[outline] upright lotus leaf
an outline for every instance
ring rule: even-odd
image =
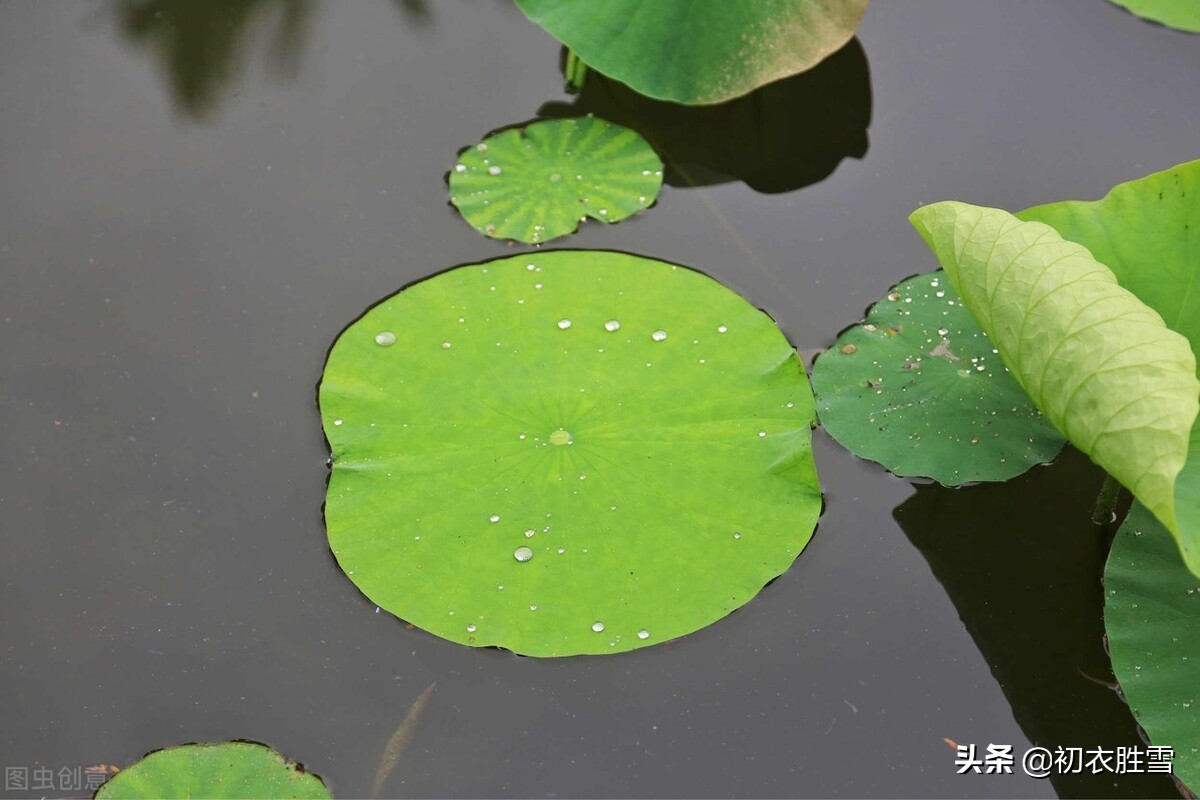
[[[581,219],[589,217],[608,223],[617,222],[652,205],[661,186],[663,164],[648,143],[636,132],[594,117],[549,120],[500,131],[461,153],[449,176],[450,199],[468,223],[487,236],[537,244],[575,232]]]
[[[1114,187],[1103,199],[1096,201],[1064,201],[1036,207],[1017,214],[1021,219],[1041,221],[1052,226],[1065,238],[1083,245],[1112,270],[1120,284],[1161,315],[1167,326],[1188,338],[1194,354],[1200,354],[1200,159]],[[1181,531],[1200,531],[1200,417],[1192,428],[1189,458],[1175,485],[1176,516]],[[1189,564],[1200,564],[1194,536],[1180,536]],[[1200,14],[1200,4],[1192,5]]]
[[[1174,486],[1188,455],[1190,433],[1200,405],[1200,383],[1196,377],[1196,360],[1186,338],[1167,328],[1159,314],[1117,283],[1116,277],[1083,246],[1063,239],[1052,227],[1039,222],[1023,222],[1005,211],[944,201],[918,210],[909,218],[936,254],[977,321],[995,344],[1008,367],[1043,412],[1067,438],[1134,493],[1178,538],[1190,568],[1200,572],[1200,530],[1179,526]]]
[[[861,20],[869,0],[728,0],[700,3],[684,0],[516,0],[528,17],[573,51],[591,67],[650,97],[692,105],[715,104],[744,94],[760,86],[809,69],[849,41]]]
[[[812,396],[801,361],[769,317],[710,278],[688,269],[619,253],[556,251],[463,266],[411,286],[378,304],[343,332],[331,350],[320,388],[321,414],[334,458],[325,511],[330,547],[346,574],[375,604],[434,634],[469,646],[501,646],[526,655],[551,656],[624,651],[686,635],[730,613],[788,568],[811,537],[822,503],[811,450]]]
[[[128,768],[121,771],[100,787],[96,794],[98,800],[211,798],[225,800],[267,798],[331,798],[330,792],[320,778],[266,746],[256,743],[236,741],[210,744],[190,744],[152,752]]]
[[[1105,625],[1113,669],[1136,718],[1155,745],[1174,748],[1174,774],[1193,790],[1200,789],[1200,580],[1180,562],[1166,530],[1143,505],[1135,503],[1113,543],[1105,571]]]
[[[697,187],[741,180],[758,192],[770,193],[789,192],[826,179],[846,157],[862,159],[867,152],[872,103],[870,72],[866,54],[858,39],[854,39],[811,70],[767,85],[729,102],[707,106],[688,106],[652,99],[592,70],[579,93],[571,103],[556,101],[544,104],[538,111],[539,117],[577,117],[587,113],[632,128],[644,136],[666,163],[664,182],[677,187]]]
[[[897,475],[930,477],[947,486],[977,481],[1005,481],[1037,464],[1051,461],[1066,442],[1044,417],[1008,371],[942,271],[905,280],[870,310],[863,324],[852,326],[815,362],[812,378],[821,422],[832,437],[859,456],[879,462]]]
[[[1200,4],[1193,0],[1111,0],[1116,4],[1141,17],[1187,32],[1200,33]]]

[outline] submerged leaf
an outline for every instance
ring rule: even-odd
[[[592,68],[650,97],[692,105],[713,104],[743,95],[760,86],[809,69],[849,41],[862,18],[869,0],[727,0],[699,3],[688,0],[604,0],[516,0],[528,17],[573,51]]]
[[[411,706],[403,719],[388,741],[376,770],[371,793],[371,798],[378,798],[399,757],[407,748],[413,737],[421,715],[436,689],[436,682],[433,682],[421,692]]]
[[[1195,546],[1200,530],[1179,528],[1174,486],[1188,456],[1189,436],[1200,405],[1200,384],[1196,377],[1196,360],[1186,339],[1166,326],[1159,314],[1117,283],[1113,273],[1080,244],[1064,240],[1053,228],[1039,222],[1023,222],[1005,211],[943,201],[916,211],[910,219],[936,254],[974,316],[998,348],[1005,362],[1045,415],[1078,447],[1134,493],[1184,544],[1184,553],[1194,571],[1200,569]]]
[[[1111,0],[1116,4],[1139,16],[1179,30],[1196,33],[1200,33],[1200,3],[1195,0]]]
[[[812,396],[799,358],[769,317],[717,282],[686,268],[617,253],[558,251],[461,267],[414,285],[383,301],[343,332],[331,350],[320,388],[322,418],[334,457],[325,513],[331,549],[345,572],[374,603],[420,627],[456,642],[542,656],[620,652],[682,636],[727,615],[788,568],[810,538],[822,503],[811,452]]]
[[[220,743],[183,745],[153,752],[131,766],[121,771],[100,787],[96,794],[97,800],[113,800],[195,798],[330,798],[330,793],[320,778],[262,744],[236,741]]]
[[[1200,788],[1200,580],[1181,563],[1162,524],[1136,501],[1114,541],[1105,572],[1105,626],[1114,671],[1137,720],[1155,745],[1174,748],[1173,771],[1178,778],[1194,790]]]
[[[1036,464],[1051,461],[1066,443],[1008,371],[942,271],[903,281],[870,310],[864,322],[845,331],[833,346],[816,361],[812,377],[821,422],[831,436],[858,456],[879,462],[897,475],[929,477],[945,485],[1010,479]]]
[[[662,162],[642,137],[632,130],[590,116],[533,123],[525,127],[504,130],[463,151],[449,174],[450,199],[468,223],[487,236],[537,244],[575,232],[581,219],[588,217],[612,224],[652,205],[662,184]]]

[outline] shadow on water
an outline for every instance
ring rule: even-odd
[[[1118,693],[1104,647],[1102,572],[1113,532],[1091,524],[1091,511],[1104,474],[1076,450],[1068,448],[1052,466],[1039,468],[1003,484],[986,484],[954,490],[935,485],[923,486],[893,512],[896,519],[942,584],[1012,706],[1014,717],[1032,744],[1053,750],[1057,747],[1107,748],[1144,746],[1128,707]],[[1168,775],[1088,773],[1050,776],[1055,789],[1062,797],[1167,797],[1179,794]],[[989,742],[976,742],[982,752]]]
[[[789,192],[824,180],[845,157],[861,158],[867,153],[872,104],[868,59],[856,38],[812,70],[763,87],[743,97],[719,105],[692,107],[650,99],[611,79],[590,70],[579,96],[572,103],[554,102],[542,106],[539,116],[557,118],[591,114],[636,130],[649,140],[667,164],[665,181],[672,186],[705,186],[740,180],[761,193]]]
[[[116,15],[120,29],[126,40],[151,51],[158,59],[178,110],[189,117],[201,120],[215,110],[225,88],[239,77],[248,51],[265,48],[268,67],[275,74],[286,79],[293,79],[298,69],[313,5],[311,0],[120,0],[116,5]]]

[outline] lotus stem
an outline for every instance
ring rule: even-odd
[[[1109,525],[1114,519],[1114,515],[1122,485],[1112,475],[1106,475],[1105,481],[1097,498],[1092,514],[1092,522],[1097,525]]]
[[[567,51],[564,72],[565,80],[564,91],[569,94],[578,94],[582,89],[587,72],[587,65],[576,55],[574,51],[568,48]]]

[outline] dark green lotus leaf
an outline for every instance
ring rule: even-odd
[[[1200,3],[1195,0],[1111,0],[1116,4],[1139,16],[1179,30],[1196,33],[1200,32]]]
[[[1174,772],[1179,779],[1194,789],[1200,788],[1200,580],[1181,562],[1172,536],[1145,507],[1136,501],[1114,542],[1105,571],[1105,623],[1114,672],[1137,719],[1154,744],[1174,749]]]
[[[128,768],[121,771],[100,787],[96,794],[97,800],[116,800],[194,798],[244,799],[269,798],[331,798],[330,792],[318,776],[305,771],[303,767],[261,744],[237,741],[221,743],[183,745],[153,752]]]
[[[589,217],[607,223],[617,222],[652,205],[662,184],[662,162],[639,133],[591,116],[569,119],[549,120],[500,131],[462,152],[449,175],[450,199],[471,226],[487,236],[538,244],[575,232],[581,219]]]
[[[760,86],[809,69],[849,41],[862,18],[869,0],[727,0],[699,3],[686,0],[516,0],[527,16],[573,51],[591,67],[653,98],[694,105],[721,102],[747,93]]]
[[[832,437],[857,455],[880,463],[897,475],[929,477],[945,485],[1006,480],[1039,463],[1051,461],[1066,441],[1043,417],[1003,363],[941,270],[905,280],[870,310],[864,323],[850,328],[814,363],[813,380],[821,422]]]
[[[376,306],[343,332],[331,350],[320,388],[321,415],[334,456],[325,512],[331,550],[349,577],[374,603],[421,628],[453,641],[541,656],[620,652],[686,635],[730,613],[789,567],[811,537],[822,503],[811,451],[812,396],[800,359],[770,318],[716,281],[685,268],[614,252],[554,251],[459,267],[405,289]]]

